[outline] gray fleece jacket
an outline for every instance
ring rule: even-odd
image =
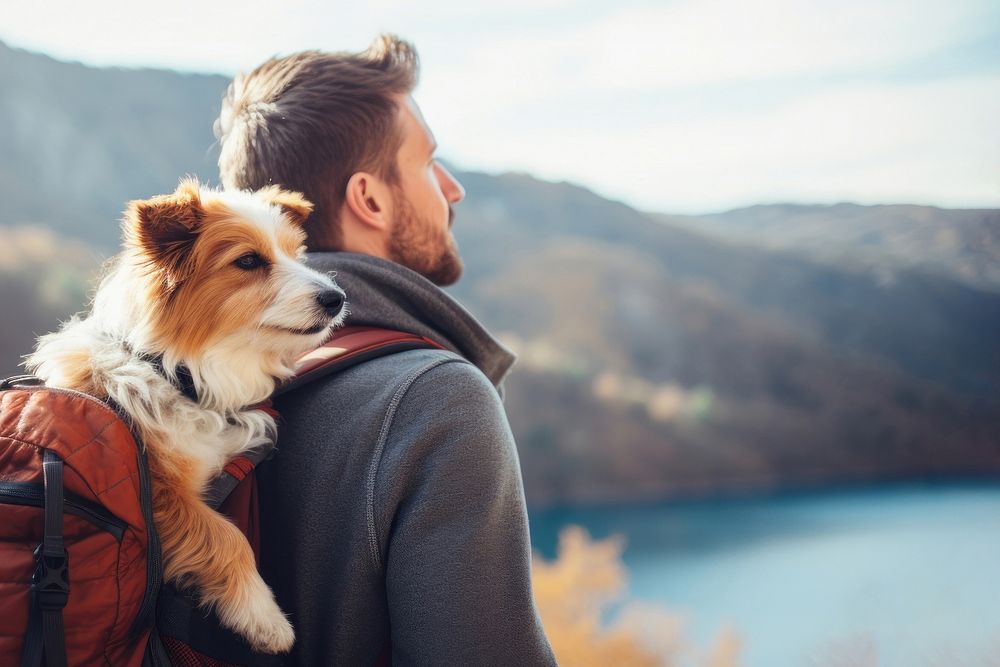
[[[514,360],[465,309],[429,281],[399,265],[368,256],[344,253],[318,253],[308,256],[311,267],[332,272],[349,297],[349,324],[385,327],[428,336],[450,350],[413,350],[371,360],[283,395],[275,403],[282,416],[277,455],[259,468],[262,536],[262,572],[297,631],[297,641],[288,665],[374,665],[390,656],[394,665],[553,665],[555,661],[533,605],[530,581],[530,549],[519,459],[497,389]]]

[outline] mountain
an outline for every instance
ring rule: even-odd
[[[454,226],[470,270],[455,291],[493,329],[504,333],[522,353],[522,363],[512,377],[507,404],[522,447],[526,482],[538,499],[609,499],[906,476],[997,472],[998,412],[1000,295],[918,270],[901,271],[892,285],[862,266],[837,267],[792,254],[728,243],[654,221],[644,214],[571,185],[545,183],[523,175],[462,174],[468,197]]]
[[[1000,294],[964,285],[954,280],[919,269],[897,271],[894,281],[885,281],[880,270],[852,264],[832,265],[788,252],[776,252],[723,241],[664,224],[653,224],[649,216],[569,184],[549,184],[521,175],[490,176],[465,173],[463,181],[469,194],[468,212],[474,219],[468,224],[456,223],[457,235],[464,244],[473,282],[482,274],[500,275],[512,254],[527,255],[540,243],[570,238],[603,243],[612,252],[627,249],[667,272],[663,287],[680,282],[699,286],[804,336],[815,336],[842,352],[867,355],[887,361],[916,376],[961,391],[990,397],[1000,386],[1000,347],[995,336],[1000,329]],[[457,292],[467,298],[475,296],[467,282]],[[487,319],[492,315],[491,304],[484,304]]]
[[[827,262],[865,266],[878,273],[884,281],[891,282],[897,269],[921,268],[982,289],[1000,291],[1000,210],[947,210],[929,206],[899,205],[864,206],[841,202],[831,206],[788,204],[760,205],[714,214],[695,216],[659,215],[660,221],[717,237],[770,249],[800,252]]]
[[[989,241],[998,211],[966,212],[916,207],[854,207],[855,226],[877,229],[885,213],[885,237],[859,262],[838,213],[819,207],[790,207],[782,224],[781,207],[754,207],[769,237],[812,238],[792,227],[809,225],[841,240],[845,253],[822,254],[798,241],[784,246],[757,242],[722,229],[747,212],[734,211],[713,219],[649,215],[567,183],[547,183],[523,174],[458,173],[468,197],[457,209],[455,230],[468,270],[452,293],[521,354],[508,385],[507,406],[521,453],[528,499],[535,504],[654,497],[890,478],[1000,474],[1000,301],[988,262],[976,262],[978,224]],[[10,372],[33,338],[84,304],[88,281],[118,244],[117,219],[127,200],[171,190],[185,172],[214,180],[216,151],[210,129],[227,81],[222,77],[149,70],[94,69],[0,46],[0,311],[18,315],[0,319],[0,372]],[[896,222],[895,209],[917,209],[927,218],[909,246],[900,240],[912,224]],[[950,255],[931,243],[921,256],[919,238],[965,238]]]
[[[220,76],[189,75],[157,70],[98,69],[9,48],[0,42],[0,219],[6,224],[35,224],[77,237],[109,250],[118,246],[117,221],[127,201],[173,190],[183,174],[198,174],[205,180],[218,180],[211,119],[218,112],[228,79]]]

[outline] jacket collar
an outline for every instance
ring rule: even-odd
[[[476,365],[498,389],[515,361],[515,356],[499,342],[456,300],[421,275],[396,263],[368,255],[339,252],[308,253],[307,263],[316,270],[334,273],[337,282],[347,294],[348,324],[394,329],[429,337]]]

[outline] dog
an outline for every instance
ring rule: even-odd
[[[42,336],[25,365],[50,386],[74,389],[115,403],[129,416],[145,445],[151,477],[154,521],[161,538],[165,581],[197,589],[201,604],[214,609],[221,623],[242,636],[260,653],[282,653],[291,649],[295,633],[256,569],[252,548],[237,528],[201,500],[206,487],[232,457],[275,439],[275,419],[255,406],[266,400],[279,382],[293,375],[296,357],[322,344],[345,317],[345,295],[331,278],[305,266],[303,224],[313,206],[299,194],[271,187],[254,192],[212,190],[189,178],[181,181],[175,193],[130,203],[123,219],[123,251],[109,262],[88,314],[72,318],[55,333]]]

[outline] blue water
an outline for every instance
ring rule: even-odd
[[[889,667],[1000,665],[1000,484],[908,485],[824,492],[801,493],[736,500],[685,502],[534,512],[531,517],[533,543],[546,559],[554,556],[558,529],[567,524],[583,525],[596,539],[618,533],[627,539],[624,560],[630,575],[630,597],[655,602],[685,615],[688,637],[703,648],[725,627],[733,628],[742,639],[742,666],[755,667],[854,665]]]

